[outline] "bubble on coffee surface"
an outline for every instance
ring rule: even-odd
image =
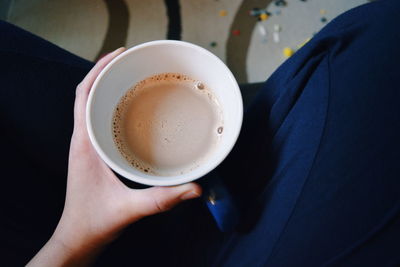
[[[196,82],[198,83],[196,85],[197,89],[202,90],[205,88],[204,84],[200,82]]]
[[[124,136],[123,126],[121,124],[121,120],[123,120],[123,116],[125,111],[129,104],[129,99],[130,92],[122,97],[119,103],[114,112],[113,117],[112,123],[113,135],[114,142],[118,150],[131,166],[137,169],[142,172],[147,173],[151,172],[150,168],[134,157],[126,144]]]
[[[112,125],[113,133],[112,135],[119,152],[132,167],[146,174],[150,174],[159,175],[157,169],[136,157],[130,149],[125,140],[125,133],[122,125],[123,123],[125,114],[129,107],[132,100],[141,90],[145,90],[147,84],[151,85],[152,84],[164,81],[169,82],[180,81],[193,84],[192,88],[201,95],[205,95],[210,100],[214,103],[217,103],[216,99],[214,98],[209,89],[205,84],[198,80],[193,79],[181,73],[160,73],[162,74],[157,74],[140,81],[131,88],[123,95],[114,111]],[[177,174],[183,174],[199,166],[196,162],[196,165],[181,171],[178,171]],[[222,135],[223,127],[217,127],[217,134]],[[162,140],[167,144],[171,143],[170,138],[166,137]],[[179,123],[174,131],[181,131],[181,126]],[[222,123],[222,111],[218,110],[220,120]],[[139,128],[144,126],[140,123],[137,123],[135,127]],[[163,124],[161,122],[161,128],[163,128]],[[147,122],[151,124],[153,122]]]

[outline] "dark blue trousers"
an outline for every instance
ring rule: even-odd
[[[146,218],[132,225],[97,258],[96,266],[372,266],[394,266],[400,264],[400,35],[400,0],[381,0],[354,9],[340,16],[330,23],[307,44],[281,66],[263,85],[260,91],[246,110],[242,131],[234,150],[218,168],[219,173],[239,205],[241,212],[240,224],[235,231],[224,233],[219,231],[204,204],[198,200],[187,202],[167,213]],[[65,195],[68,149],[72,131],[74,90],[93,64],[7,23],[0,23],[0,64],[1,170],[2,176],[0,233],[2,240],[2,260],[6,266],[22,266],[45,244],[54,229],[61,214]],[[129,187],[136,185],[121,178]]]

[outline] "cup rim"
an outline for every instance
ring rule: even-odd
[[[124,177],[138,183],[151,186],[171,186],[190,182],[198,179],[206,175],[214,169],[226,158],[233,148],[237,140],[241,130],[243,118],[243,101],[238,84],[232,73],[225,63],[215,55],[209,51],[197,45],[185,41],[169,40],[156,40],[154,41],[146,42],[130,48],[125,51],[113,59],[99,74],[93,84],[89,93],[86,109],[86,125],[90,141],[95,150],[103,161],[113,170]],[[223,151],[223,155],[213,162],[212,162],[198,175],[194,177],[190,173],[183,174],[186,176],[180,177],[178,175],[172,176],[163,176],[164,179],[153,179],[150,177],[161,177],[157,175],[143,174],[139,176],[129,172],[122,168],[116,163],[104,152],[95,136],[90,115],[93,101],[92,101],[98,85],[102,78],[116,63],[120,61],[129,54],[140,49],[155,45],[172,45],[185,46],[199,51],[212,57],[222,65],[230,79],[234,81],[234,85],[237,97],[239,98],[241,104],[239,106],[237,111],[239,115],[237,122],[237,130],[233,135],[233,142],[224,147]]]

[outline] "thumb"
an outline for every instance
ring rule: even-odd
[[[134,190],[132,195],[133,199],[133,217],[139,219],[143,217],[166,211],[172,208],[183,201],[195,198],[200,197],[202,193],[202,188],[197,184],[191,183],[170,187],[152,187],[147,189],[139,190]]]

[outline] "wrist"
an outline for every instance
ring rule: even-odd
[[[78,242],[71,243],[70,239],[67,239],[56,230],[46,245],[48,247],[50,247],[53,252],[53,256],[58,255],[61,262],[62,260],[62,266],[89,266],[90,264],[102,250],[103,246],[97,246],[93,244]]]
[[[99,249],[89,249],[83,250],[76,246],[71,246],[67,244],[61,239],[57,235],[53,235],[49,240],[35,256],[31,260],[26,266],[32,267],[41,266],[39,267],[67,266],[72,266],[76,267],[85,266],[89,266],[101,250]]]
[[[72,255],[89,254],[95,252],[99,250],[103,247],[103,243],[98,241],[91,238],[88,232],[74,224],[68,223],[64,223],[63,219],[61,219],[49,242],[58,246],[62,246],[68,253]]]
[[[49,240],[28,264],[27,266],[38,266],[42,267],[53,266],[88,266],[93,262],[95,258],[102,250],[104,246],[102,242],[98,242],[88,237],[90,237],[84,229],[79,228],[70,223],[66,223],[63,219],[61,219],[55,231]]]

